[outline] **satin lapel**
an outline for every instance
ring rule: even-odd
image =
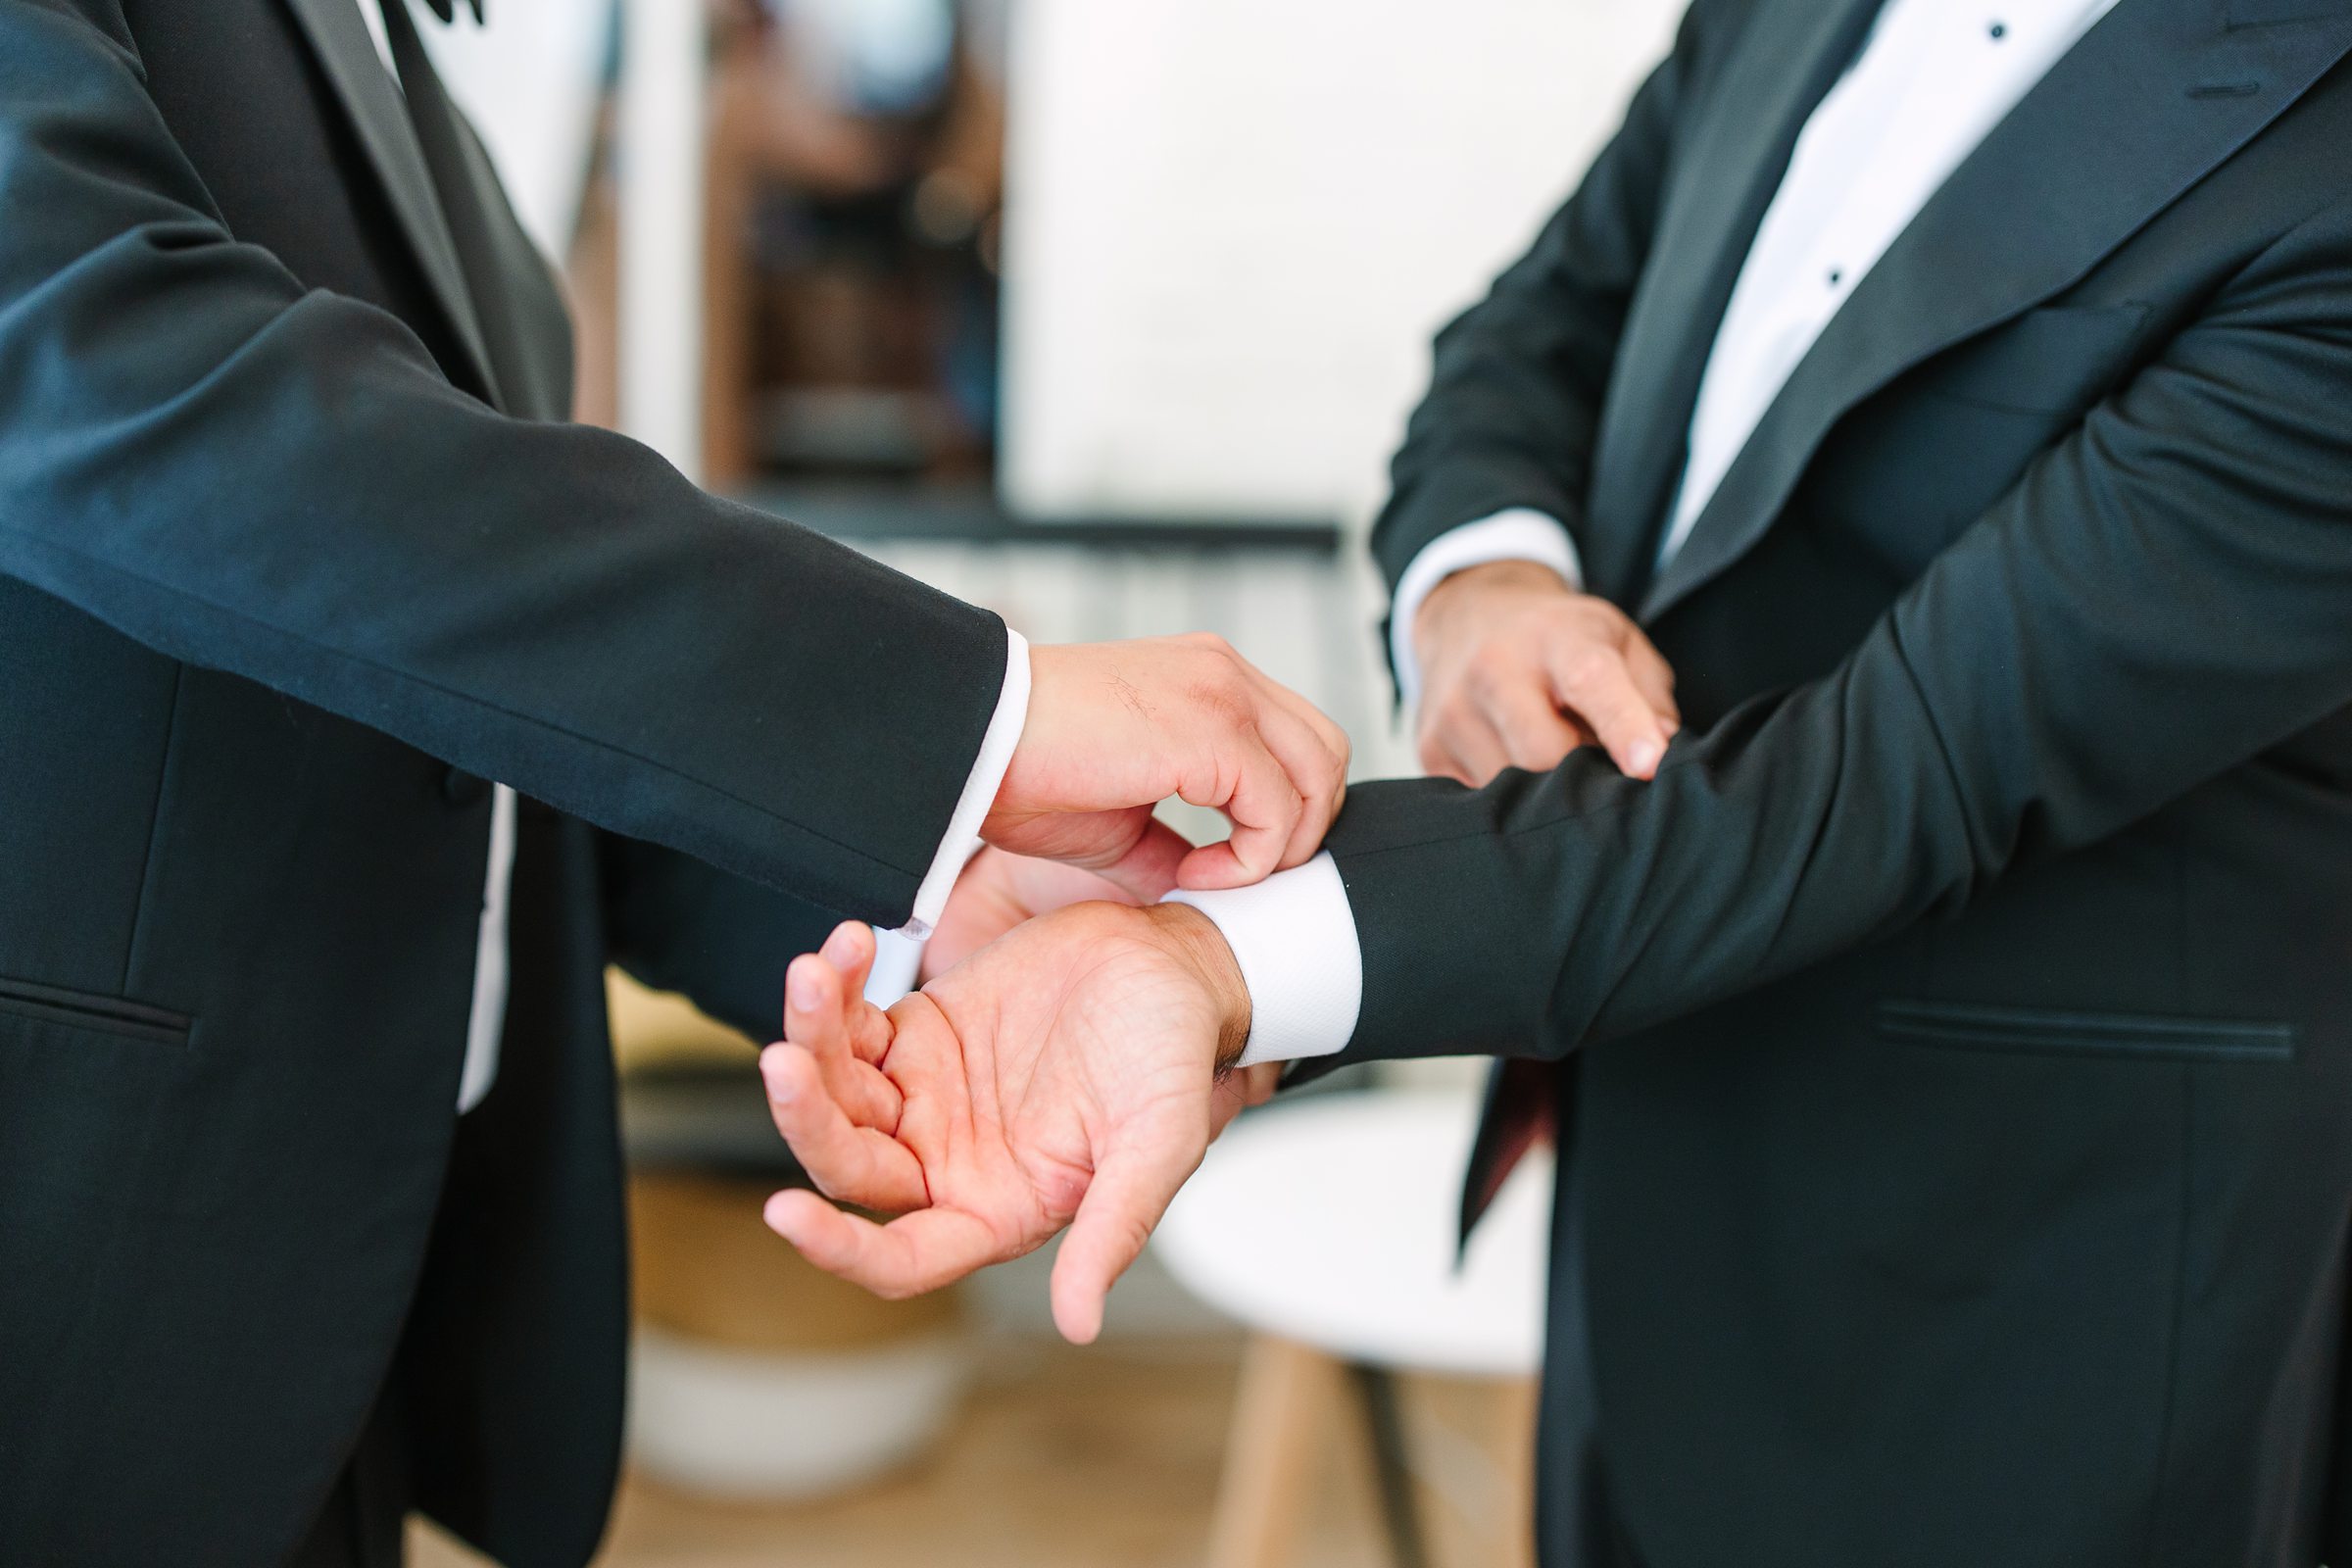
[[[1756,14],[1725,50],[1722,80],[1704,85],[1706,99],[1684,150],[1678,148],[1651,247],[1652,259],[1628,312],[1602,423],[1589,504],[1593,524],[1586,564],[1595,590],[1623,601],[1639,590],[1655,547],[1655,529],[1682,463],[1688,421],[1706,357],[1740,267],[1805,121],[1853,57],[1883,0],[1797,0]]]
[[[1823,439],[1845,413],[1909,368],[2061,292],[2266,126],[2352,47],[2352,0],[2122,0],[1967,159],[1865,278],[1799,366],[1694,523],[1690,539],[1641,603],[1641,619],[1652,621],[1743,557],[1769,529]]]
[[[399,91],[378,54],[358,6],[364,0],[286,0],[308,37],[373,166],[434,295],[472,361],[470,368],[481,386],[492,385],[480,325],[442,209]]]

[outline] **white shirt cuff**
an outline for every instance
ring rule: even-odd
[[[1412,641],[1413,621],[1424,600],[1445,578],[1472,567],[1500,561],[1522,560],[1544,564],[1558,572],[1572,587],[1582,588],[1581,559],[1564,524],[1532,509],[1514,509],[1451,529],[1432,541],[1412,559],[1394,592],[1391,618],[1392,653],[1401,700],[1408,709],[1417,704],[1422,680]]]
[[[867,1002],[886,1010],[914,992],[927,941],[907,936],[904,931],[884,931],[876,929],[876,955],[862,995]]]
[[[1214,922],[1232,950],[1251,1000],[1252,1028],[1238,1066],[1330,1055],[1345,1049],[1354,1034],[1362,1001],[1362,961],[1359,941],[1345,884],[1329,852],[1297,868],[1277,873],[1252,886],[1228,890],[1175,892],[1164,901],[1194,906]]]
[[[964,867],[981,847],[980,829],[999,792],[1024,731],[1031,684],[1031,670],[1028,644],[1007,626],[1006,669],[998,705],[935,858],[918,888],[911,916],[900,933],[917,943],[929,939]]]

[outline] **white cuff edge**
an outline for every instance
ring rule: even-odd
[[[1353,1037],[1362,1001],[1362,960],[1358,937],[1344,880],[1327,851],[1298,867],[1242,889],[1172,893],[1166,901],[1195,906],[1215,923],[1232,950],[1252,1003],[1251,1032],[1237,1066],[1326,1056],[1343,1051]]]
[[[911,915],[900,932],[916,943],[929,939],[964,867],[981,847],[980,829],[1001,788],[1024,730],[1031,685],[1031,668],[1027,642],[1008,626],[1005,675],[997,706],[938,851],[917,891]]]

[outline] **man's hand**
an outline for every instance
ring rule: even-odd
[[[1423,676],[1418,738],[1421,762],[1429,771],[1480,787],[1505,766],[1547,772],[1576,747],[1599,743],[1628,777],[1650,778],[1680,726],[1672,670],[1639,627],[1611,603],[1578,592],[1549,568],[1530,562],[1496,562],[1448,576],[1430,592],[1414,615],[1413,644]]]
[[[1344,732],[1311,705],[1266,677],[1215,636],[1199,636],[1032,649],[1032,691],[1020,743],[982,830],[983,839],[1015,853],[1106,869],[1148,845],[1152,807],[1170,796],[1223,810],[1235,825],[1230,840],[1189,851],[1178,867],[1182,886],[1198,889],[1243,886],[1313,856],[1344,796],[1348,748]]]
[[[1026,1254],[1069,1225],[1051,1284],[1055,1322],[1073,1343],[1091,1343],[1101,1328],[1104,1299],[1214,1136],[1241,1108],[1270,1096],[1278,1068],[1221,1071],[1248,1040],[1249,998],[1230,952],[1208,919],[1187,906],[1085,904],[1027,922],[885,1014],[858,1000],[873,948],[865,927],[848,924],[788,974],[786,1039],[761,1059],[775,1122],[819,1189],[836,1201],[904,1215],[881,1226],[799,1189],[777,1193],[766,1207],[767,1222],[818,1266],[893,1298],[945,1286],[987,1264]]]

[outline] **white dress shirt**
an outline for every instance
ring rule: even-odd
[[[910,983],[921,943],[938,921],[958,876],[980,844],[979,829],[1003,782],[1024,727],[1031,680],[1027,643],[1008,628],[1005,677],[990,724],[946,832],[918,889],[909,924],[886,939],[887,964],[900,965]],[[514,790],[501,783],[493,789],[491,834],[477,940],[477,956],[457,1108],[462,1115],[479,1104],[496,1081],[509,985],[509,913],[515,844],[517,799]],[[370,0],[360,0],[359,8],[388,73],[399,82],[381,14]]]
[[[1886,0],[1863,48],[1804,125],[1736,283],[1707,361],[1689,431],[1686,465],[1661,548],[1660,565],[1680,551],[1710,497],[1799,363],[1857,284],[1966,157],[2116,0]],[[1250,888],[1185,897],[1220,925],[1250,987],[1254,1021],[1245,1062],[1302,1058],[1341,1052],[1350,1039],[1361,1002],[1361,953],[1344,885],[1327,857]],[[1394,598],[1391,647],[1407,703],[1418,698],[1419,672],[1411,639],[1415,612],[1440,580],[1474,565],[1504,560],[1538,561],[1581,584],[1580,562],[1564,525],[1537,512],[1513,511],[1457,528],[1432,542],[1407,565]]]

